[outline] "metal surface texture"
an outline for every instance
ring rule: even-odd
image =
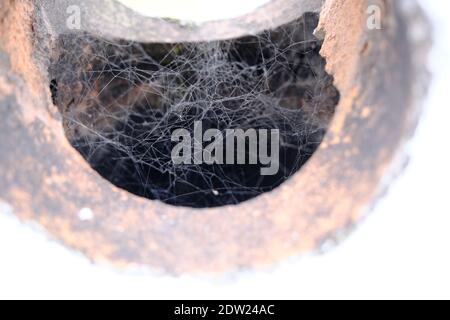
[[[325,38],[321,53],[327,60],[327,70],[335,77],[335,86],[340,90],[341,100],[327,134],[320,148],[300,171],[276,190],[235,206],[199,210],[172,206],[134,196],[115,187],[100,177],[71,146],[64,135],[60,114],[52,103],[44,58],[36,58],[37,21],[43,22],[41,2],[2,0],[0,18],[0,200],[11,205],[15,214],[26,222],[37,222],[56,240],[84,254],[96,262],[108,262],[119,266],[142,265],[172,273],[197,272],[219,272],[272,264],[282,259],[319,249],[326,242],[343,236],[358,223],[383,190],[383,182],[415,127],[418,113],[416,89],[422,72],[415,60],[423,58],[423,52],[415,52],[414,38],[410,36],[411,10],[407,12],[399,1],[327,0],[321,12],[321,19],[317,33]],[[179,40],[188,41],[207,40],[254,33],[268,25],[255,23],[262,11],[258,11],[237,22],[233,21],[206,24],[194,29],[158,19],[145,18],[150,27],[135,29],[136,25],[120,24],[115,28],[104,19],[124,19],[106,14],[97,20],[108,36],[143,41]],[[272,15],[270,21],[278,25],[299,17],[302,13],[289,10],[292,0],[273,2],[267,11]],[[383,31],[366,29],[368,3],[378,3],[383,9]],[[130,18],[127,12],[116,11],[117,3],[104,0],[106,8]],[[63,8],[63,1],[52,1],[55,8]]]

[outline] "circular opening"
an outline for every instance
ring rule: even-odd
[[[320,145],[339,99],[339,94],[325,68],[325,61],[319,54],[321,42],[312,34],[318,23],[318,14],[308,13],[301,18],[287,25],[256,35],[232,40],[197,43],[155,44],[120,41],[108,41],[86,34],[61,35],[52,56],[50,67],[52,98],[63,116],[64,129],[69,140],[95,170],[115,185],[137,195],[175,205],[199,208],[237,204],[274,189],[299,170]]]
[[[154,17],[167,18],[194,23],[200,23],[210,21],[214,21],[230,19],[250,13],[259,7],[270,1],[268,0],[248,0],[244,1],[236,0],[229,0],[225,2],[220,0],[173,0],[159,1],[123,0],[117,0],[122,4],[143,15],[149,17]]]

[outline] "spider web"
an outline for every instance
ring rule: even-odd
[[[321,43],[312,34],[318,22],[318,15],[308,12],[300,19],[282,27],[259,35],[224,41],[202,43],[150,44],[121,41],[108,41],[85,34],[60,36],[53,52],[50,68],[52,96],[62,115],[64,128],[69,141],[102,176],[117,186],[143,197],[160,200],[169,204],[196,207],[212,207],[239,203],[274,189],[295,173],[312,155],[322,140],[339,99],[339,93],[333,85],[333,80],[325,71],[325,61],[319,54]],[[201,121],[204,129],[215,128],[223,132],[227,129],[280,129],[280,171],[274,176],[260,176],[261,165],[196,165],[175,165],[171,158],[171,151],[176,143],[170,140],[174,129],[185,128],[193,135],[194,121]]]

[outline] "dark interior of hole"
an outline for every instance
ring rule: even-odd
[[[51,57],[50,69],[52,98],[63,116],[65,132],[71,143],[100,175],[115,185],[137,195],[174,205],[200,208],[236,204],[276,188],[301,168],[319,146],[339,100],[339,93],[333,85],[333,79],[325,71],[325,61],[319,54],[321,43],[312,34],[319,20],[316,14],[308,13],[298,20],[274,30],[234,40],[204,43],[166,44],[143,44],[120,41],[110,42],[84,34],[61,36]],[[193,135],[194,121],[201,121],[204,129],[215,128],[223,132],[227,129],[278,129],[280,133],[280,170],[273,176],[263,176],[260,169],[268,165],[207,164],[175,165],[171,157],[172,148],[178,143],[171,140],[171,134],[176,129],[185,128]]]

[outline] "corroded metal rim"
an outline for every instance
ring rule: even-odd
[[[66,9],[71,6],[78,6],[80,10],[81,20],[80,26],[82,30],[95,35],[100,35],[105,38],[124,39],[142,42],[170,43],[202,41],[221,40],[240,37],[245,35],[254,34],[286,24],[300,17],[306,12],[319,12],[324,0],[274,0],[258,8],[253,12],[236,18],[216,21],[212,21],[187,25],[180,21],[168,19],[152,18],[141,15],[116,1],[106,0],[91,1],[87,0],[50,0],[40,3],[40,8],[52,27],[54,32],[60,33],[71,32],[66,23],[68,16]]]
[[[417,77],[412,58],[412,45],[408,37],[407,22],[399,1],[328,0],[323,8],[318,33],[325,36],[322,53],[328,60],[327,70],[333,75],[342,97],[334,119],[321,147],[302,170],[274,191],[236,206],[197,210],[171,206],[137,197],[116,188],[99,176],[70,145],[64,135],[59,114],[51,101],[43,56],[36,51],[33,21],[36,11],[32,2],[3,0],[7,3],[0,10],[0,137],[0,199],[13,207],[15,214],[25,221],[37,221],[57,240],[97,261],[108,261],[120,265],[138,264],[171,272],[219,272],[244,267],[266,265],[290,256],[316,249],[341,230],[346,230],[358,222],[365,209],[379,193],[380,183],[405,140],[415,126],[416,106],[412,92]],[[366,11],[368,3],[377,3],[383,10],[383,30],[367,30],[366,25]]]

